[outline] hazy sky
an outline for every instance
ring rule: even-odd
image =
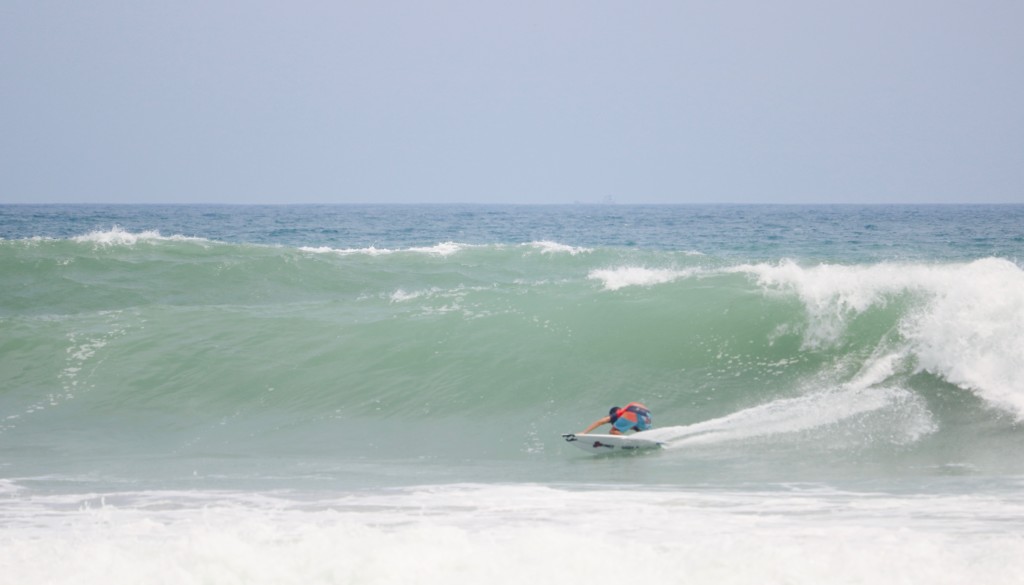
[[[788,202],[1024,202],[1024,3],[1019,0],[709,1],[417,1],[78,1],[0,0],[0,202],[212,202],[239,203],[330,202],[597,202],[609,197],[620,203]]]

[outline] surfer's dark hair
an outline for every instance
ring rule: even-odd
[[[609,416],[613,422],[618,418],[617,414],[620,409],[620,407],[616,406],[614,406],[610,408],[609,412]]]

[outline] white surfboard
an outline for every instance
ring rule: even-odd
[[[568,433],[562,435],[567,442],[583,450],[593,454],[627,452],[660,448],[663,444],[656,440],[636,435],[581,434]]]

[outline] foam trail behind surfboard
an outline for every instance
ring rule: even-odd
[[[668,449],[689,445],[711,444],[767,436],[803,432],[838,423],[854,417],[896,409],[903,411],[902,419],[910,423],[900,428],[905,441],[912,441],[935,430],[935,424],[926,407],[918,396],[905,389],[897,387],[874,387],[870,388],[850,388],[817,392],[794,398],[781,399],[733,413],[726,416],[690,425],[658,428],[638,434],[644,438],[663,442]]]

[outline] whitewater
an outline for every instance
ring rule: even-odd
[[[1024,583],[1024,206],[1,206],[0,215],[0,583],[318,583],[579,582],[611,578],[680,583]],[[613,406],[637,400],[651,407],[661,451],[596,458],[561,442],[561,432],[578,432]]]

